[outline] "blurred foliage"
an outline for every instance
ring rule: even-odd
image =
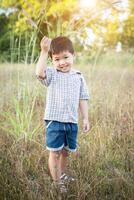
[[[128,47],[132,47],[130,48],[134,47],[134,2],[133,0],[129,0],[129,14],[128,18],[124,23],[124,30],[126,30],[122,33],[121,42],[122,42]]]
[[[122,21],[120,19],[120,15],[126,12],[127,9],[122,8],[119,6],[121,1],[110,0],[106,0],[98,1],[95,8],[82,8],[78,0],[59,0],[55,1],[51,0],[49,1],[45,0],[0,0],[0,7],[6,12],[0,15],[0,51],[1,55],[0,60],[2,61],[6,60],[14,62],[31,62],[36,61],[37,55],[38,57],[39,42],[44,35],[53,38],[60,35],[64,35],[69,36],[74,43],[75,48],[78,52],[82,52],[84,49],[84,53],[90,58],[95,59],[97,53],[103,52],[107,48],[115,48],[119,40],[124,48],[134,47],[134,0],[129,0],[128,12],[128,17]],[[89,33],[91,30],[94,36],[94,39],[91,43],[92,37]],[[109,17],[104,16],[110,11]],[[30,41],[32,37],[33,41]]]

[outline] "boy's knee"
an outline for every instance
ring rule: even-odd
[[[51,151],[50,154],[53,158],[58,159],[60,158],[60,151]]]

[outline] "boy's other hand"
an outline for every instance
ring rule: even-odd
[[[90,125],[88,120],[83,120],[82,129],[83,127],[83,132],[86,133],[90,130]]]
[[[40,43],[41,51],[48,53],[49,49],[50,49],[51,39],[45,36],[44,36],[41,41]]]

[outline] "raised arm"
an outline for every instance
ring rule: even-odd
[[[41,48],[41,50],[40,55],[38,61],[36,65],[36,71],[35,71],[37,78],[44,79],[45,77],[45,70],[47,62],[47,58],[49,49],[50,47],[51,41],[52,40],[46,37],[43,37],[40,44]]]

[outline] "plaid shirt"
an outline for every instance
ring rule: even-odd
[[[42,84],[48,87],[46,101],[46,105],[44,117],[45,120],[51,120],[63,122],[67,122],[78,123],[78,114],[79,100],[81,99],[88,100],[89,98],[87,86],[83,76],[80,72],[73,69],[68,73],[64,73],[57,70],[56,68],[52,67],[47,67],[45,70],[46,75],[44,80],[43,80],[39,78]]]

